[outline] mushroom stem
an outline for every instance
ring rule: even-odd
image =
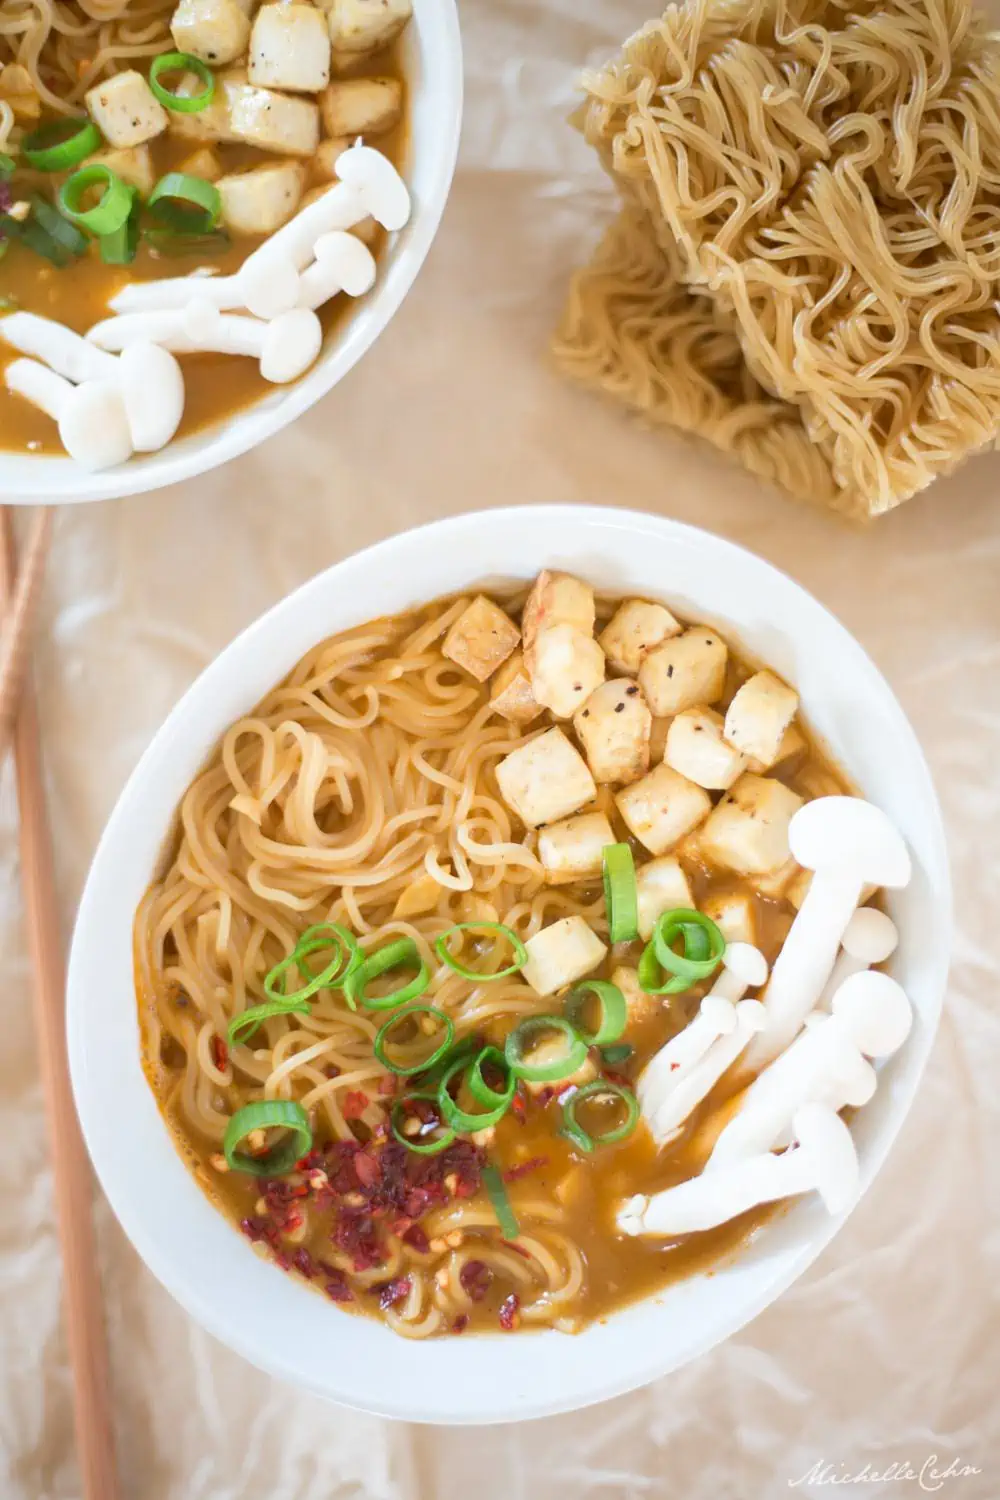
[[[315,247],[316,261],[300,275],[297,306],[314,310],[342,291],[353,298],[362,295],[373,286],[376,274],[376,263],[370,251],[356,236],[344,231],[332,231],[318,239]]]
[[[0,319],[0,336],[19,352],[44,362],[53,372],[76,384],[88,380],[114,376],[117,363],[86,340],[57,321],[31,313],[17,312]]]
[[[54,372],[45,365],[33,359],[22,358],[9,363],[4,372],[4,380],[8,389],[13,393],[21,396],[57,422],[67,400],[74,388],[70,382]]]
[[[829,1010],[832,997],[849,976],[883,962],[891,956],[898,944],[898,933],[895,925],[887,915],[873,907],[860,907],[853,914],[843,935],[841,950],[834,964],[831,974],[818,1003],[820,1009]]]
[[[757,1000],[742,1000],[735,1007],[736,1025],[712,1044],[695,1064],[683,1072],[672,1075],[676,1082],[662,1089],[653,1108],[647,1111],[650,1130],[655,1140],[662,1146],[670,1140],[740,1055],[752,1038],[766,1023],[764,1008]]]
[[[263,379],[282,384],[297,378],[315,361],[322,344],[322,328],[314,312],[295,308],[267,322],[247,316],[216,313],[215,308],[205,307],[203,320],[194,303],[180,309],[122,315],[96,324],[86,336],[102,348],[122,350],[137,342],[151,342],[173,353],[207,351],[258,358]]]

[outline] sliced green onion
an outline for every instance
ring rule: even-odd
[[[229,248],[231,241],[229,234],[223,229],[219,228],[203,234],[187,234],[161,228],[143,228],[142,238],[157,255],[178,258],[185,256],[196,256],[203,257],[222,253]]]
[[[275,1001],[305,1001],[322,989],[343,987],[347,977],[361,963],[361,950],[355,938],[346,928],[336,922],[312,925],[303,933],[293,951],[270,970],[264,980],[263,989],[268,998]],[[292,967],[303,968],[302,960],[311,954],[331,946],[331,942],[336,945],[335,957],[318,973],[312,976],[302,988],[290,992],[278,987],[278,983]]]
[[[631,941],[638,936],[638,910],[636,874],[631,848],[625,842],[604,846],[602,854],[604,889],[610,941],[614,943]]]
[[[94,162],[76,172],[61,185],[57,197],[63,214],[73,223],[81,226],[98,236],[111,234],[125,223],[132,209],[133,189],[105,165]],[[103,188],[97,203],[88,208],[84,207],[86,196],[92,188]]]
[[[420,997],[430,985],[430,973],[413,940],[405,936],[392,942],[368,956],[346,976],[344,983],[344,996],[352,1006],[358,1003],[369,1009],[378,1011],[392,1009]],[[397,967],[416,967],[418,971],[414,978],[397,989],[382,996],[370,998],[365,995],[366,987],[373,979]]]
[[[621,1043],[615,1045],[605,1046],[600,1049],[603,1062],[607,1065],[613,1067],[625,1062],[632,1056],[634,1049],[632,1045],[627,1043]]]
[[[490,982],[510,976],[519,971],[527,961],[528,955],[525,945],[513,929],[501,923],[482,921],[456,924],[436,940],[435,949],[440,959],[448,966],[467,980],[479,982]],[[510,944],[514,954],[514,961],[508,966],[495,972],[483,972],[468,968],[453,956],[448,947],[448,940],[455,934],[469,930],[493,932],[505,938]]]
[[[720,929],[711,919],[694,910],[677,909],[663,913],[657,920],[652,937],[652,942],[657,959],[663,969],[692,981],[709,977],[719,965],[725,952],[726,941]],[[672,944],[681,936],[684,940],[684,955],[678,955],[673,950]],[[707,956],[702,956],[702,950],[707,946]]]
[[[513,1076],[532,1082],[552,1082],[565,1078],[578,1070],[586,1059],[588,1047],[571,1023],[563,1017],[554,1015],[529,1016],[506,1037],[505,1056]],[[561,1056],[546,1062],[534,1063],[525,1055],[526,1047],[543,1031],[558,1031],[565,1040],[565,1048]]]
[[[221,195],[214,185],[190,174],[180,173],[167,173],[154,187],[147,201],[147,210],[156,221],[167,228],[184,233],[203,234],[214,229],[221,215]]]
[[[43,124],[24,139],[21,148],[23,156],[32,167],[43,172],[67,171],[101,148],[102,138],[96,126],[88,119],[64,118]]]
[[[374,1050],[377,1060],[391,1073],[403,1077],[423,1072],[441,1060],[450,1049],[454,1036],[454,1025],[451,1019],[441,1010],[429,1005],[412,1005],[397,1012],[382,1025],[375,1038]],[[400,1022],[420,1014],[427,1014],[443,1024],[444,1037],[431,1053],[415,1062],[403,1065],[395,1062],[388,1056],[386,1049],[391,1032]]]
[[[470,1093],[477,1103],[488,1109],[502,1108],[505,1112],[513,1097],[517,1081],[509,1067],[504,1053],[494,1046],[488,1044],[478,1054],[469,1069],[465,1081]],[[495,1089],[487,1083],[483,1075],[484,1064],[494,1067],[507,1078],[503,1089]]]
[[[271,1099],[255,1101],[241,1108],[231,1117],[224,1136],[223,1149],[228,1164],[234,1170],[261,1177],[277,1176],[289,1171],[300,1158],[308,1153],[312,1145],[312,1133],[305,1110],[297,1101]],[[251,1156],[239,1151],[238,1146],[253,1130],[285,1127],[291,1134],[263,1156]]]
[[[16,168],[16,164],[13,158],[7,154],[0,152],[0,180],[6,180],[12,175]]]
[[[251,1007],[230,1020],[227,1030],[229,1045],[245,1044],[257,1030],[262,1022],[275,1016],[295,1013],[309,1014],[309,1007],[305,1000],[288,999],[277,999],[268,1001]]]
[[[587,1047],[602,1046],[619,1040],[626,1028],[628,1020],[628,1008],[624,995],[616,985],[607,981],[597,980],[588,980],[582,982],[571,991],[566,1003],[566,1015]],[[599,1007],[598,1027],[592,1033],[583,1028],[582,1020],[583,1014],[589,995],[596,996]]]
[[[637,1126],[640,1115],[639,1104],[633,1091],[610,1080],[600,1079],[583,1086],[574,1092],[564,1103],[561,1133],[580,1149],[589,1153],[599,1146],[615,1144],[629,1137]],[[622,1124],[597,1134],[590,1134],[577,1120],[577,1109],[584,1101],[598,1098],[618,1099],[625,1108],[626,1116]]]
[[[30,194],[31,213],[25,221],[16,221],[8,215],[0,216],[0,233],[7,239],[16,240],[60,268],[65,267],[71,259],[84,253],[87,247],[87,238],[60,214],[40,194]]]
[[[200,59],[191,54],[183,52],[167,52],[154,58],[149,70],[149,88],[160,103],[169,110],[181,113],[201,112],[210,103],[215,91],[215,77],[210,68]],[[162,75],[172,73],[194,73],[205,86],[201,92],[189,96],[176,94],[159,82]]]
[[[436,1154],[445,1149],[456,1139],[456,1130],[445,1122],[441,1115],[437,1094],[429,1091],[415,1091],[401,1097],[395,1102],[390,1113],[390,1126],[395,1139],[416,1154],[425,1155]],[[434,1103],[439,1115],[439,1123],[433,1128],[441,1130],[442,1134],[429,1141],[420,1144],[417,1136],[407,1136],[401,1129],[401,1116],[406,1105],[413,1100],[427,1101]]]
[[[502,1176],[498,1168],[488,1164],[482,1171],[482,1180],[494,1210],[503,1238],[509,1241],[515,1240],[520,1233],[519,1224],[510,1202]]]
[[[130,190],[132,197],[132,205],[129,215],[121,226],[110,234],[101,236],[99,242],[101,257],[104,264],[113,265],[129,265],[135,258],[138,247],[140,228],[141,201],[137,190],[133,186]]]
[[[449,1090],[452,1080],[467,1067],[467,1059],[461,1056],[447,1068],[438,1086],[437,1097],[439,1107],[445,1122],[457,1132],[472,1133],[495,1126],[506,1112],[513,1096],[513,1086],[507,1096],[496,1095],[502,1101],[492,1108],[470,1112],[459,1105]]]

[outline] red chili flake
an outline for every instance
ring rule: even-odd
[[[451,1332],[457,1335],[462,1333],[467,1327],[469,1323],[469,1316],[466,1314],[460,1314],[454,1321],[451,1327]]]
[[[493,1273],[487,1264],[480,1260],[468,1260],[462,1267],[459,1278],[462,1286],[469,1297],[475,1302],[481,1301],[487,1295],[493,1279]]]
[[[297,1171],[309,1171],[319,1167],[321,1157],[319,1150],[312,1150],[306,1155],[295,1163]]]
[[[228,1049],[222,1039],[217,1035],[213,1034],[210,1044],[210,1049],[214,1065],[222,1072],[228,1064]]]
[[[348,1092],[345,1097],[342,1110],[345,1121],[351,1121],[360,1119],[370,1102],[367,1094],[360,1090]]]
[[[408,1275],[383,1284],[375,1288],[379,1295],[379,1307],[384,1311],[405,1300],[411,1289],[411,1279]]]
[[[302,1226],[303,1220],[302,1215],[297,1212],[293,1212],[287,1217],[283,1226],[284,1230],[294,1230]]]
[[[355,1156],[353,1166],[359,1182],[363,1188],[372,1188],[381,1180],[382,1170],[378,1158],[363,1151]]]
[[[541,1108],[545,1108],[555,1096],[556,1091],[551,1086],[545,1086],[540,1090],[536,1096],[536,1103]]]
[[[524,1124],[526,1119],[527,1110],[525,1101],[523,1096],[519,1091],[514,1094],[512,1099],[510,1109],[512,1114],[519,1124]]]
[[[421,1226],[413,1224],[402,1235],[403,1241],[416,1251],[423,1254],[429,1253],[430,1245],[428,1236]]]
[[[342,1273],[334,1272],[334,1278],[325,1283],[324,1289],[333,1302],[343,1303],[353,1300],[353,1293]]]
[[[304,1276],[308,1279],[313,1279],[319,1272],[319,1268],[308,1250],[303,1247],[296,1251],[292,1259],[294,1267]]]
[[[379,1096],[390,1096],[395,1094],[397,1087],[397,1081],[394,1075],[388,1074],[379,1079],[378,1089]]]
[[[322,1070],[325,1076],[329,1079],[333,1079],[340,1076],[342,1070],[335,1064],[326,1064]]]
[[[499,1310],[499,1325],[505,1331],[512,1331],[517,1328],[520,1321],[519,1317],[520,1299],[515,1293],[511,1293],[503,1302]]]
[[[632,1085],[628,1077],[620,1072],[610,1069],[605,1069],[603,1073],[604,1078],[622,1087],[631,1089]]]
[[[513,1182],[542,1168],[548,1164],[549,1158],[542,1156],[536,1156],[522,1163],[505,1170],[503,1174],[503,1180],[507,1183]]]

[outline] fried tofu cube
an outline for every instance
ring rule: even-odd
[[[648,652],[668,639],[681,633],[683,627],[664,606],[632,598],[622,604],[598,639],[612,666],[619,673],[635,676]]]
[[[207,182],[217,182],[223,174],[222,167],[217,153],[207,147],[197,151],[183,161],[179,170],[188,175],[198,177]]]
[[[638,678],[653,713],[658,716],[675,715],[688,708],[716,703],[724,690],[728,652],[724,641],[706,626],[696,626],[670,639],[647,653],[639,668]]]
[[[746,772],[712,811],[700,832],[700,846],[709,863],[746,875],[764,875],[776,870],[787,862],[790,856],[788,828],[792,816],[803,804],[803,799],[779,781]]]
[[[625,678],[604,683],[594,691],[574,716],[574,727],[594,777],[598,783],[628,784],[642,776],[649,769],[652,716],[637,683]]]
[[[743,891],[723,890],[712,892],[702,900],[700,908],[703,914],[716,923],[728,943],[739,942],[756,945],[756,920],[752,898]]]
[[[149,147],[144,144],[136,147],[99,152],[87,159],[87,165],[98,164],[105,166],[123,181],[135,188],[143,198],[148,197],[155,184],[156,176]]]
[[[776,869],[765,874],[750,877],[755,890],[763,897],[774,900],[782,898],[802,869],[791,855],[788,860]]]
[[[636,876],[639,936],[645,941],[649,940],[658,919],[664,912],[679,908],[693,910],[694,902],[688,879],[678,859],[672,856],[665,856],[649,861],[637,869]]]
[[[526,656],[534,698],[559,718],[569,718],[583,705],[603,680],[606,660],[597,642],[571,624],[555,624],[540,631],[535,638],[530,659]]]
[[[319,108],[313,101],[293,97],[270,90],[248,85],[233,91],[230,110],[232,129],[238,138],[263,149],[282,154],[311,157],[319,143]]]
[[[566,819],[541,829],[538,840],[538,855],[545,870],[547,883],[559,884],[601,875],[603,849],[615,841],[614,833],[605,814],[601,812],[591,812]]]
[[[543,929],[525,943],[528,959],[521,971],[521,976],[539,995],[546,996],[574,983],[593,971],[602,961],[608,949],[587,924],[582,916],[576,914],[559,920]]]
[[[252,234],[270,234],[290,219],[300,205],[305,179],[305,169],[296,162],[277,165],[258,167],[245,172],[228,175],[218,179],[217,186],[221,199],[222,219],[227,228],[237,233]]]
[[[487,680],[514,652],[520,639],[520,631],[502,609],[485,596],[479,594],[466,608],[449,629],[442,644],[442,654],[480,682]]]
[[[252,84],[295,92],[320,93],[330,82],[331,45],[326,20],[321,10],[310,4],[297,3],[293,0],[261,5],[254,20],[250,35],[249,58],[249,79]]]
[[[180,0],[171,20],[171,33],[179,50],[190,54],[213,66],[223,65],[242,57],[246,51],[251,28],[247,15],[236,0]]]
[[[85,95],[85,104],[93,120],[111,147],[128,149],[139,146],[161,134],[169,123],[167,112],[152,93],[144,77],[134,70],[126,70],[91,88]]]
[[[705,707],[684,709],[671,720],[667,734],[663,760],[672,768],[704,788],[714,790],[727,790],[747,767],[746,758],[724,739],[724,719],[717,711]]]
[[[659,855],[667,852],[704,819],[711,809],[711,801],[706,792],[666,765],[660,765],[641,779],[617,793],[615,799],[620,813],[630,830],[652,854]]]
[[[525,654],[530,670],[535,640],[540,631],[554,625],[570,625],[586,636],[593,636],[596,614],[593,588],[569,574],[543,570],[538,576],[523,606],[521,625]]]
[[[332,0],[327,8],[330,36],[338,52],[345,54],[364,54],[385,47],[401,33],[412,15],[412,0]]]
[[[788,884],[783,894],[785,899],[789,901],[796,910],[800,910],[812,879],[813,872],[806,869],[801,869]]]
[[[522,654],[517,650],[504,664],[492,679],[490,699],[491,705],[495,711],[510,722],[521,725],[529,725],[542,711],[542,707],[534,697]]]
[[[233,127],[232,110],[234,101],[249,88],[245,71],[240,68],[216,75],[214,95],[208,105],[201,110],[189,113],[171,112],[169,126],[170,135],[207,143],[233,143],[240,139]],[[198,93],[203,86],[200,80],[191,75],[176,89],[181,96]]]
[[[528,828],[559,820],[576,812],[596,795],[596,786],[586,763],[561,729],[554,727],[506,756],[496,767],[496,777],[503,798]]]
[[[612,972],[611,981],[621,992],[627,1005],[629,1025],[642,1023],[657,1016],[662,1010],[661,999],[644,991],[639,984],[637,972],[633,967],[619,966]]]
[[[389,131],[399,120],[402,112],[402,83],[391,76],[337,80],[330,83],[321,95],[320,103],[325,130],[328,136],[369,137]]]
[[[761,671],[750,677],[737,691],[730,704],[725,717],[725,739],[743,754],[759,763],[761,769],[767,769],[776,761],[784,737],[797,711],[799,702],[797,693],[769,671]]]

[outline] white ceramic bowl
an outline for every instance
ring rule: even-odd
[[[945,845],[935,792],[918,743],[891,691],[863,650],[823,607],[780,572],[732,543],[672,521],[624,511],[569,506],[515,509],[462,516],[395,537],[344,561],[302,587],[255,623],[221,654],[178,704],[138,764],[104,832],[81,904],[70,964],[68,1022],[73,1084],[87,1143],[110,1203],[146,1264],[194,1318],[256,1365],[340,1402],[407,1421],[490,1423],[556,1413],[620,1394],[679,1366],[724,1339],[767,1306],[806,1269],[841,1227],[816,1201],[801,1200],[760,1233],[751,1247],[713,1274],[694,1277],[571,1338],[553,1331],[406,1342],[373,1319],[350,1317],[260,1258],[203,1196],[170,1141],[140,1067],[131,945],[132,915],[148,884],[180,796],[231,722],[251,708],[314,643],[349,626],[493,578],[529,578],[547,565],[579,573],[603,589],[662,598],[683,615],[713,624],[798,687],[807,717],[863,791],[893,818],[913,852],[914,880],[889,903],[901,935],[892,968],[913,1001],[917,1021],[905,1046],[883,1071],[877,1095],[853,1122],[866,1188],[875,1176],[912,1102],[937,1027],[949,957],[950,897]]]
[[[408,82],[411,126],[405,176],[414,202],[410,222],[400,234],[393,236],[380,262],[376,284],[334,332],[316,364],[301,380],[287,387],[277,387],[257,403],[197,433],[173,442],[159,453],[135,457],[119,468],[89,475],[68,458],[0,452],[0,499],[5,503],[80,503],[133,495],[190,479],[242,454],[281,430],[325,396],[363,356],[392,318],[412,284],[432,244],[448,197],[459,146],[462,105],[462,55],[456,0],[413,0],[415,14],[403,37],[403,58]]]

